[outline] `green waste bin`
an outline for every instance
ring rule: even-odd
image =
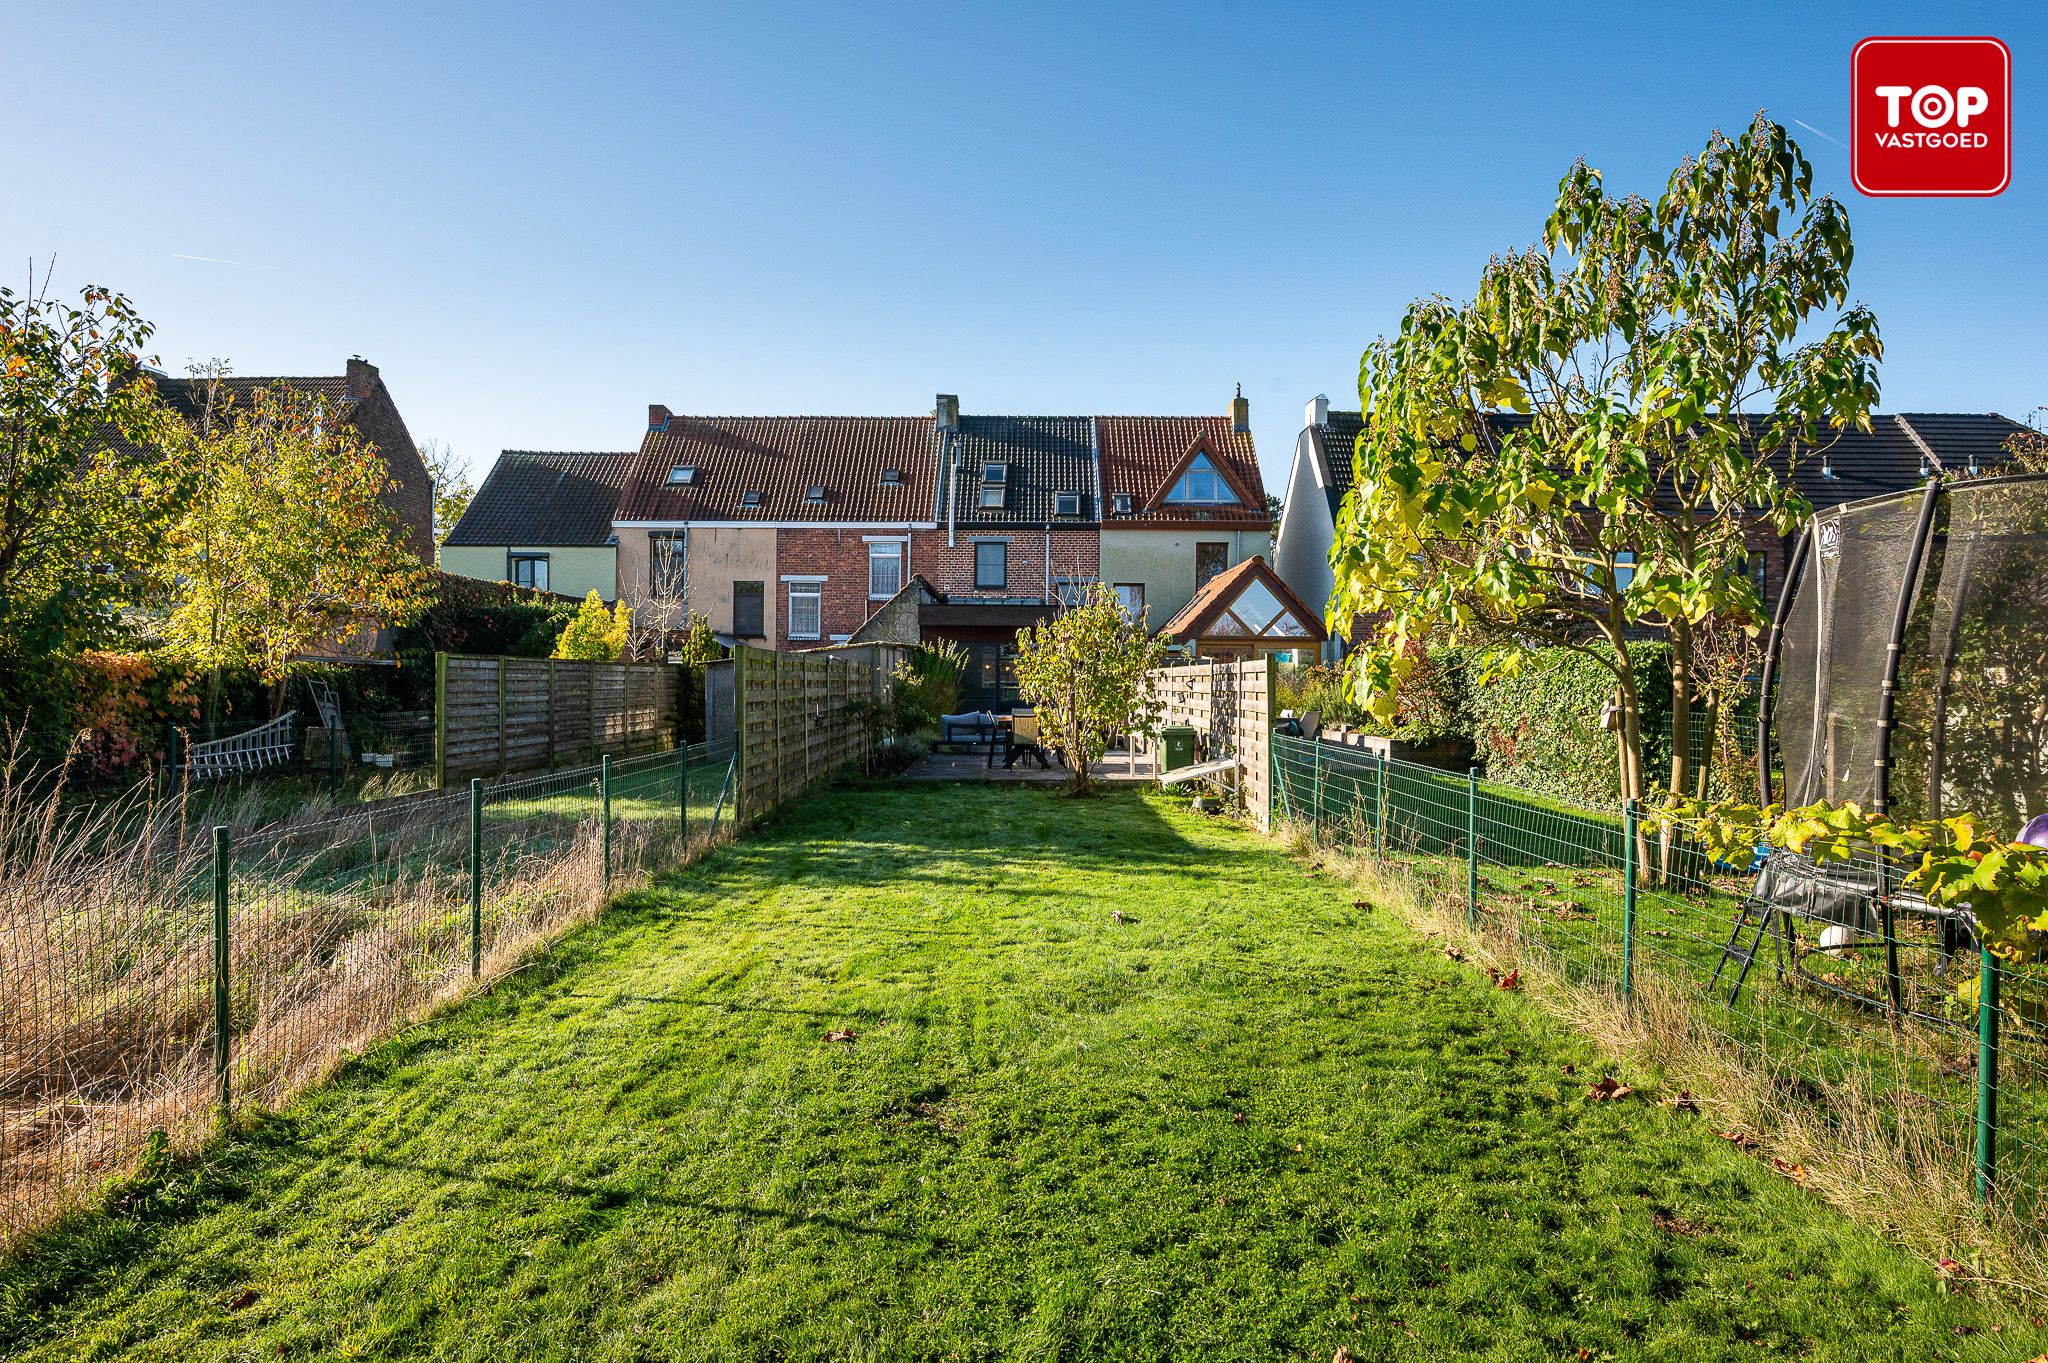
[[[1195,761],[1197,730],[1189,726],[1166,726],[1160,730],[1161,748],[1161,771],[1171,771],[1193,765]]]

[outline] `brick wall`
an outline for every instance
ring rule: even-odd
[[[821,636],[818,640],[787,639],[789,648],[804,648],[845,638],[861,627],[884,602],[868,600],[870,539],[903,537],[891,531],[816,529],[784,529],[777,531],[777,580],[771,587],[770,607],[779,622],[775,637],[788,639],[788,586],[781,578],[794,575],[824,576],[821,592]],[[917,571],[914,550],[912,571]]]
[[[350,421],[383,456],[392,479],[382,498],[401,523],[407,546],[429,563],[434,560],[434,487],[408,430],[375,365],[353,357],[347,363],[346,381],[348,395],[356,401]]]
[[[968,601],[978,597],[1043,599],[1047,594],[1046,533],[1026,526],[986,530],[960,529],[950,547],[944,530],[915,532],[912,543],[911,572],[923,576],[952,601]],[[1099,535],[1095,530],[1055,530],[1051,536],[1051,575],[1097,579],[1100,570]],[[975,586],[975,543],[987,539],[1006,543],[1006,586],[999,590],[981,590]]]

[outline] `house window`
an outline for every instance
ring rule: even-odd
[[[1122,515],[1132,514],[1134,506],[1134,495],[1126,492],[1113,494],[1113,507],[1115,514]]]
[[[1062,608],[1073,608],[1082,604],[1086,597],[1091,580],[1085,577],[1061,576],[1054,579],[1055,600]]]
[[[885,486],[900,486],[902,482],[902,471],[898,468],[891,468],[882,469],[880,481]]]
[[[1080,495],[1076,493],[1057,493],[1056,498],[1056,515],[1063,516],[1080,516]]]
[[[1143,619],[1145,610],[1145,588],[1143,583],[1115,583],[1113,589],[1126,615],[1135,620]]]
[[[649,535],[650,565],[649,586],[651,596],[657,599],[679,600],[685,597],[687,568],[686,533]]]
[[[1001,590],[1007,587],[1007,544],[999,541],[984,541],[975,543],[975,586],[977,590]]]
[[[508,580],[517,586],[543,591],[549,590],[549,556],[545,554],[515,554],[510,554]]]
[[[1635,572],[1636,552],[1628,550],[1617,551],[1615,557],[1614,584],[1617,594],[1625,592],[1632,581]]]
[[[766,638],[764,603],[765,599],[764,583],[760,581],[734,581],[732,591],[732,634],[742,638]]]
[[[696,479],[697,469],[692,466],[677,466],[670,468],[667,479],[667,483],[672,486],[686,486],[693,485]]]
[[[1182,477],[1167,494],[1166,502],[1189,504],[1220,504],[1233,503],[1237,500],[1230,492],[1220,473],[1207,454],[1198,454]]]
[[[788,583],[788,638],[793,639],[818,639],[822,631],[822,583],[817,581]]]
[[[1229,566],[1229,546],[1227,542],[1198,542],[1195,547],[1195,579],[1197,591]]]
[[[1767,553],[1763,551],[1749,551],[1745,557],[1745,570],[1760,599],[1769,604],[1766,594],[1769,561]]]
[[[811,485],[807,488],[806,501],[811,504],[821,504],[825,501],[826,491],[824,485]]]
[[[743,508],[757,509],[761,506],[763,495],[759,489],[747,489],[742,492],[741,504]]]
[[[903,564],[905,545],[902,541],[875,541],[868,544],[869,578],[868,592],[870,599],[887,599],[901,590],[904,581]]]
[[[984,509],[1002,509],[1006,504],[1007,482],[1007,465],[991,463],[983,466],[980,507]]]

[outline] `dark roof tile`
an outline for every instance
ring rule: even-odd
[[[445,542],[450,546],[603,546],[612,534],[611,524],[633,455],[628,453],[504,451]]]
[[[618,513],[619,520],[671,522],[706,521],[929,523],[936,495],[932,421],[929,417],[669,417],[664,426],[648,431],[627,478]],[[688,485],[669,483],[670,470],[681,466],[698,470]],[[813,484],[825,487],[825,500],[811,503],[805,494]],[[883,473],[891,468],[900,471],[900,483],[883,483]],[[761,493],[759,506],[743,505],[748,489]]]

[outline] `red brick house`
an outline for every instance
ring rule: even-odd
[[[941,394],[925,417],[689,417],[654,405],[614,515],[619,593],[645,625],[677,625],[696,611],[728,640],[803,649],[845,642],[954,640],[969,649],[969,701],[998,706],[1015,700],[1013,660],[1017,630],[1050,616],[1092,581],[1137,586],[1132,608],[1158,624],[1193,595],[1202,581],[1263,549],[1270,527],[1243,400],[1219,418],[963,415],[957,397]],[[1105,566],[1107,542],[1123,555],[1114,573]],[[1107,497],[1105,469],[1129,489]]]

